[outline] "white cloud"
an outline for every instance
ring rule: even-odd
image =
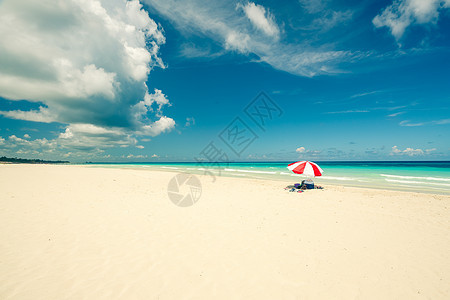
[[[399,123],[400,126],[411,127],[423,126],[425,124],[423,123],[412,123],[408,120],[404,120]]]
[[[171,130],[175,127],[175,122],[173,119],[163,116],[158,120],[149,125],[143,125],[138,132],[140,134],[148,136],[156,136],[162,133],[167,132]]]
[[[258,5],[252,2],[248,2],[246,5],[238,4],[237,7],[243,9],[243,10],[248,18],[252,23],[255,27],[263,32],[268,36],[273,37],[277,39],[279,38],[280,31],[276,23],[273,15],[261,5]]]
[[[20,138],[15,135],[11,135],[5,139],[0,136],[0,149],[4,155],[9,156],[13,156],[16,154],[35,154],[44,153],[52,154],[56,149],[57,145],[55,141],[49,140],[45,138],[41,139],[29,140]]]
[[[155,90],[153,94],[147,94],[146,97],[148,96],[149,99],[145,99],[146,101],[150,101],[156,103],[158,106],[158,111],[161,112],[162,107],[166,105],[169,106],[171,105],[166,95],[161,92],[163,91],[156,89]]]
[[[366,92],[355,94],[349,97],[352,98],[358,98],[371,95],[378,93],[380,93],[380,91],[369,91],[371,92]]]
[[[399,115],[406,113],[404,112],[395,112],[397,113],[389,114],[388,117],[395,117]]]
[[[154,154],[150,157],[154,158],[158,158],[160,157],[156,154]]]
[[[195,125],[195,119],[192,117],[188,118],[190,117],[186,118],[186,120],[185,127],[189,127],[193,125]]]
[[[134,145],[135,137],[142,135],[154,136],[174,129],[175,121],[163,114],[163,107],[170,105],[168,98],[159,90],[155,89],[154,93],[150,94],[146,84],[150,71],[155,67],[165,67],[158,54],[160,45],[165,44],[165,38],[161,29],[148,15],[138,0],[25,0],[4,0],[0,6],[0,18],[2,22],[0,29],[0,57],[0,96],[12,100],[26,100],[43,104],[38,110],[24,111],[0,111],[1,115],[10,118],[39,122],[56,122],[67,124],[66,131],[55,140],[62,148],[76,145],[80,147],[82,143],[98,148],[129,144]],[[140,104],[142,109],[135,111]]]
[[[303,18],[307,20],[312,18],[311,22],[300,21],[302,18],[298,18],[300,25],[298,25],[302,31],[307,31],[311,32],[314,36],[318,36],[346,24],[353,16],[353,11],[349,10],[341,11],[331,9],[330,0],[299,0],[300,4],[305,11],[309,14],[304,17]]]
[[[68,126],[64,132],[59,134],[58,138],[51,140],[56,142],[60,150],[81,151],[91,151],[93,150],[100,151],[107,148],[135,145],[137,144],[137,139],[130,133],[128,131],[118,127],[114,128],[108,128],[97,126],[90,124],[73,124]]]
[[[281,38],[280,30],[273,16],[265,7],[249,2],[245,4],[236,4],[236,1],[224,1],[214,0],[205,5],[203,1],[197,0],[178,1],[172,0],[143,0],[160,14],[171,21],[181,32],[188,36],[195,35],[209,38],[222,47],[221,53],[228,51],[234,51],[246,55],[252,55],[254,61],[266,63],[277,69],[297,75],[310,77],[322,74],[333,74],[342,72],[338,67],[339,63],[351,62],[365,58],[368,54],[348,51],[337,51],[332,49],[332,45],[322,45],[313,47],[308,39],[297,43],[288,43]],[[236,10],[236,6],[243,9],[246,13],[242,14],[241,9]]]
[[[433,121],[433,124],[441,125],[450,124],[450,119],[443,119],[439,120]]]
[[[304,147],[302,146],[297,148],[296,151],[299,155],[300,158],[306,156],[318,158],[316,157],[322,153],[322,151],[320,150],[308,150]]]
[[[149,156],[145,155],[136,155],[130,154],[126,156],[126,158],[131,159],[139,159],[146,158]]]
[[[103,68],[99,68],[92,64],[85,65],[82,70],[74,69],[68,61],[61,64],[68,66],[62,66],[59,70],[62,74],[59,75],[61,79],[61,83],[66,95],[70,97],[74,97],[87,98],[91,96],[98,95],[103,96],[108,99],[114,99],[116,91],[115,90],[116,80],[115,82],[116,73],[110,72],[106,72]]]
[[[326,8],[326,4],[327,0],[299,0],[300,4],[311,14],[313,14],[318,13],[322,11]]]
[[[250,37],[248,34],[234,31],[230,31],[226,36],[225,41],[225,48],[228,50],[235,50],[242,53],[247,53],[251,51],[251,46],[249,45],[250,41]]]
[[[332,11],[328,13],[328,14],[321,18],[315,20],[313,24],[317,26],[321,26],[322,30],[328,30],[337,26],[349,20],[353,17],[353,13],[350,11]]]
[[[26,139],[30,139],[31,138],[29,134],[24,134],[23,138],[24,137]]]
[[[434,24],[437,22],[441,10],[448,8],[450,5],[450,1],[446,0],[445,1],[439,0],[395,0],[392,4],[384,9],[384,10],[373,19],[373,23],[377,28],[384,27],[388,27],[391,33],[395,38],[397,40],[401,39],[407,27],[416,24],[421,25],[429,23]]]
[[[52,139],[41,138],[33,140],[25,135],[24,138],[20,138],[15,135],[11,135],[6,139],[0,138],[0,149],[3,154],[11,157],[18,153],[22,156],[35,157],[50,159],[75,158],[79,160],[85,159],[91,157],[100,157],[105,149],[116,147],[126,147],[137,144],[137,140],[130,134],[121,128],[113,128],[115,129],[101,127],[90,124],[72,124],[67,127],[64,132],[60,133],[56,138]]]
[[[212,59],[220,56],[223,55],[223,51],[217,52],[213,52],[212,48],[210,45],[200,46],[195,44],[191,42],[189,42],[181,44],[180,49],[180,54],[182,57],[189,58],[193,58]]]
[[[340,114],[357,113],[367,113],[371,111],[368,110],[348,110],[344,111],[340,111],[330,112],[326,112],[323,114]]]
[[[305,148],[304,147],[300,147],[296,149],[296,152],[299,153],[304,153],[305,152]]]
[[[412,124],[410,120],[404,120],[399,123],[400,126],[412,127],[430,125],[445,125],[450,124],[450,119],[439,119],[441,120],[436,120],[424,122],[413,123]]]
[[[334,68],[334,65],[344,61],[351,61],[357,57],[357,55],[349,51],[328,51],[316,49],[314,50],[308,50],[307,46],[303,47],[298,45],[271,45],[269,49],[262,49],[259,55],[261,61],[265,62],[273,66],[274,68],[286,71],[293,74],[309,77],[316,76],[322,74],[330,74],[341,73],[342,71]]]
[[[390,155],[398,155],[415,156],[421,156],[429,153],[436,150],[435,148],[426,150],[409,148],[409,147],[403,150],[399,149],[397,146],[393,146],[391,151]]]
[[[144,149],[145,147],[142,145],[137,145],[136,148],[140,149]]]
[[[0,111],[0,115],[2,115],[8,118],[38,122],[48,123],[55,122],[55,120],[50,111],[46,108],[41,106],[39,110],[25,111],[18,110],[8,111]]]
[[[175,125],[175,123],[173,119],[166,117],[162,115],[162,110],[163,106],[171,106],[169,101],[165,94],[163,94],[161,90],[155,89],[154,93],[150,94],[147,91],[143,100],[132,106],[131,111],[133,115],[133,119],[138,133],[142,135],[156,136],[166,131],[170,131]],[[152,122],[148,117],[149,112],[155,112],[155,116],[160,118],[156,121]],[[154,110],[152,106],[156,103],[156,110]]]
[[[423,150],[419,149],[405,148],[407,149],[403,150],[403,153],[409,156],[422,155],[424,154]]]

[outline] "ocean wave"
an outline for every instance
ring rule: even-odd
[[[339,177],[327,176],[323,176],[319,178],[324,179],[336,180],[345,181],[354,181],[358,180],[357,178],[347,177]]]
[[[160,167],[162,168],[169,169],[177,169],[177,170],[181,168],[174,167],[164,166]]]
[[[450,187],[450,184],[444,183],[429,182],[415,181],[402,180],[390,179],[385,179],[385,181],[390,182],[405,184],[414,184],[419,186],[422,185],[431,185],[442,186],[446,186]]]
[[[391,178],[408,179],[416,179],[432,181],[443,181],[450,182],[450,178],[434,177],[426,177],[408,176],[393,175],[387,174],[380,174],[380,176]]]
[[[427,190],[445,191],[449,191],[445,188],[441,187],[433,187],[427,186],[426,189]],[[411,189],[413,187],[410,185],[403,185],[399,184],[394,187],[402,187]]]
[[[224,169],[224,171],[231,172],[236,172],[249,173],[266,174],[275,174],[278,172],[262,171],[245,170],[237,169],[230,169],[226,168],[228,169]]]
[[[316,177],[314,178],[321,179],[329,180],[346,181],[359,181],[364,182],[361,180],[357,179],[359,178],[347,177],[343,177],[325,176],[319,176],[321,177]],[[282,175],[286,175],[290,176],[307,178],[309,176],[306,176],[299,174],[283,172],[279,172],[278,174]],[[365,182],[371,182],[369,181],[364,181]]]

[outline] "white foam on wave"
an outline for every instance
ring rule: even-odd
[[[323,176],[319,178],[332,180],[349,181],[354,181],[358,180],[357,178],[347,177],[339,177],[327,176]]]
[[[160,168],[171,169],[178,169],[180,168],[174,167],[163,166]]]
[[[446,191],[448,190],[442,187],[432,187],[428,186],[427,185],[426,190],[433,190],[442,191]],[[412,187],[409,185],[405,185],[399,184],[395,186],[398,187],[402,187],[411,189]]]
[[[388,182],[398,183],[405,184],[414,184],[419,186],[422,185],[431,185],[442,186],[446,186],[450,187],[450,184],[442,183],[430,182],[416,181],[404,180],[388,179],[384,179]]]
[[[432,181],[441,181],[450,182],[450,178],[434,177],[426,177],[408,176],[395,175],[385,174],[380,174],[380,176],[391,178],[408,179],[416,179]]]
[[[275,174],[278,172],[264,171],[258,171],[248,170],[234,169],[230,169],[226,168],[228,169],[224,169],[224,171],[231,172],[236,172],[249,173],[266,174]]]

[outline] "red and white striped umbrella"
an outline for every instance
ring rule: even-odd
[[[295,162],[288,165],[287,168],[293,172],[297,174],[301,174],[309,177],[322,176],[323,171],[316,163],[308,161],[298,161],[300,162]]]

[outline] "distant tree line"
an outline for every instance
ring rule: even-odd
[[[4,157],[0,157],[0,162],[15,163],[20,163],[39,164],[52,164],[67,163],[71,163],[68,161],[59,161],[61,160],[54,161],[50,160],[32,159],[28,159],[20,158],[14,157],[16,158],[10,158],[3,156]]]

